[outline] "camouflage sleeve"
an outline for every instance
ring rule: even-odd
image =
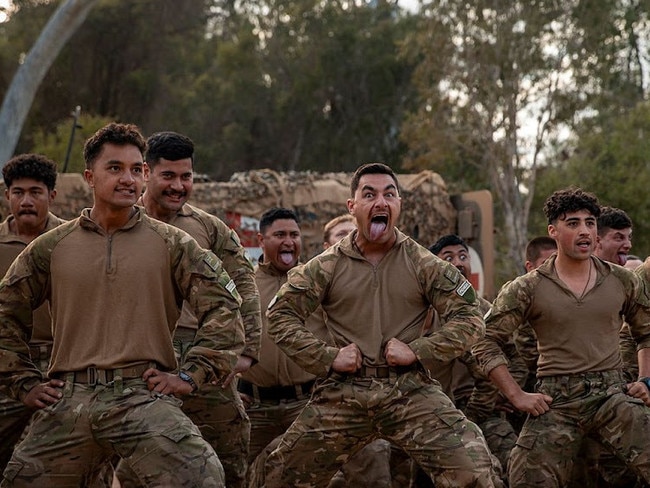
[[[28,343],[32,332],[32,313],[46,298],[48,284],[49,254],[43,246],[37,247],[31,245],[17,257],[0,284],[0,382],[4,391],[14,398],[21,400],[31,388],[44,381],[42,374],[31,360]]]
[[[305,370],[317,376],[324,376],[328,374],[339,349],[329,345],[315,336],[305,325],[305,321],[318,307],[329,280],[329,275],[327,271],[333,267],[334,263],[331,259],[332,253],[326,254],[324,259],[322,254],[314,258],[304,265],[291,269],[288,275],[288,279],[271,302],[267,313],[268,321],[268,333],[284,353]]]
[[[417,248],[413,253],[415,267],[420,273],[420,281],[424,286],[424,290],[429,301],[440,317],[441,327],[430,335],[419,338],[409,343],[409,347],[413,350],[420,362],[434,360],[445,362],[450,361],[459,356],[470,348],[484,333],[485,327],[476,293],[471,285],[454,266],[436,257],[423,247],[424,252]]]
[[[630,381],[635,381],[639,375],[639,366],[637,354],[637,344],[630,332],[629,325],[625,322],[624,322],[619,332],[619,346],[623,363],[623,367]]]
[[[650,347],[650,283],[648,280],[650,277],[648,266],[649,262],[647,261],[638,268],[635,273],[617,267],[613,267],[615,273],[618,273],[628,293],[628,298],[623,312],[625,319],[629,327],[629,331],[637,346],[637,350]]]
[[[198,329],[192,346],[187,353],[185,362],[180,368],[190,374],[198,387],[214,378],[219,379],[229,375],[244,347],[244,330],[239,310],[241,299],[234,283],[224,269],[221,261],[210,251],[204,250],[188,235],[180,232],[174,235],[178,245],[172,247],[174,254],[174,276],[182,295],[188,302],[198,321]]]
[[[530,372],[535,372],[536,370],[539,356],[536,334],[530,323],[522,324],[514,333],[514,337],[513,338],[515,346],[520,357],[526,365]]]
[[[515,330],[526,320],[525,313],[530,303],[530,277],[526,274],[527,278],[521,277],[507,284],[502,288],[493,304],[492,310],[486,315],[486,330],[485,337],[477,342],[472,349],[472,353],[476,358],[485,376],[489,376],[490,371],[499,365],[509,365],[505,352]]]
[[[240,309],[245,331],[245,346],[242,354],[252,358],[256,363],[259,359],[261,340],[262,322],[260,306],[260,298],[255,279],[254,269],[244,250],[236,233],[220,220],[215,219],[216,233],[225,237],[211,250],[222,260],[224,268],[236,285],[242,300]]]

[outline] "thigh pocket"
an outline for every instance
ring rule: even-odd
[[[521,432],[517,440],[516,445],[517,446],[524,449],[529,450],[533,449],[537,439],[537,433],[527,433]]]

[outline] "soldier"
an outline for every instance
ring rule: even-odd
[[[538,356],[537,347],[537,340],[535,333],[530,324],[526,323],[519,327],[515,332],[513,337],[515,345],[519,354],[527,365],[529,379],[526,383],[529,385],[535,381],[530,378],[536,378]],[[542,265],[551,255],[557,252],[557,244],[554,239],[549,236],[537,236],[527,243],[525,254],[526,260],[524,265],[526,272],[530,272]],[[527,387],[525,391],[530,391]]]
[[[639,345],[640,374],[650,374],[650,303],[643,284],[633,273],[591,255],[596,244],[597,222],[601,210],[596,197],[577,188],[556,191],[547,199],[544,208],[549,223],[547,232],[557,243],[559,251],[536,270],[514,280],[502,288],[486,321],[486,336],[474,346],[473,351],[484,371],[516,408],[529,414],[510,459],[509,481],[511,487],[526,486],[553,487],[568,486],[575,459],[586,435],[591,435],[615,453],[648,482],[650,478],[650,411],[643,403],[650,403],[647,385],[642,381],[625,383],[617,338],[622,316],[626,318]],[[501,348],[519,325],[529,321],[537,336],[539,355],[537,374],[538,393],[525,393],[509,374]]]
[[[345,237],[351,232],[357,228],[353,216],[349,214],[343,214],[328,221],[325,225],[323,231],[324,232],[323,239],[323,249],[327,249],[335,244]]]
[[[449,361],[461,354],[482,335],[484,326],[473,289],[455,267],[439,259],[395,228],[401,204],[397,179],[389,167],[380,163],[370,163],[357,169],[352,179],[348,209],[356,219],[358,229],[339,243],[292,271],[268,310],[269,334],[286,354],[307,371],[325,378],[319,382],[310,400],[269,457],[265,487],[324,486],[337,469],[355,452],[375,438],[386,438],[412,456],[438,486],[501,486],[492,468],[489,451],[479,428],[467,420],[442,391],[439,384],[424,373],[419,360],[434,357]],[[305,320],[320,304],[327,315],[328,329],[337,345],[333,346],[319,339],[305,327]],[[430,337],[421,337],[423,323],[431,304],[439,312],[444,326]]]
[[[213,449],[201,436],[197,427],[182,413],[177,396],[186,395],[214,378],[223,378],[231,372],[245,343],[239,308],[241,301],[234,285],[215,255],[202,249],[187,233],[146,216],[136,204],[142,190],[146,169],[142,158],[146,143],[134,125],[112,123],[97,131],[84,145],[85,179],[94,192],[94,206],[83,210],[81,216],[35,239],[13,263],[0,285],[0,376],[12,395],[36,410],[26,437],[17,446],[5,472],[2,486],[85,486],[92,469],[116,455],[126,459],[146,486],[224,486],[223,469]],[[29,358],[31,311],[49,298],[52,311],[53,351],[47,381]],[[179,371],[171,339],[183,298],[189,302],[200,326],[193,345]]]
[[[237,385],[251,422],[250,448],[249,458],[251,462],[262,452],[265,447],[286,430],[308,399],[314,382],[314,376],[304,371],[283,354],[268,337],[264,323],[259,362],[242,374]],[[292,210],[283,208],[272,208],[264,213],[260,220],[258,238],[263,254],[255,272],[256,280],[260,295],[261,306],[265,309],[279,288],[286,280],[286,273],[298,264],[301,255],[302,243],[297,215]]]
[[[504,470],[506,470],[510,453],[516,442],[517,434],[502,410],[498,409],[503,403],[498,390],[480,371],[471,353],[467,351],[457,360],[453,370],[454,376],[452,384],[463,385],[458,376],[465,370],[469,387],[469,392],[464,402],[464,407],[460,407],[465,413],[469,419],[478,424],[484,434],[491,452],[496,456]],[[448,235],[441,238],[429,248],[435,254],[442,259],[451,263],[458,268],[462,275],[467,279],[471,276],[472,270],[468,246],[463,239],[456,235]],[[508,369],[521,385],[525,383],[528,373],[527,366],[519,355],[513,341],[507,344]],[[485,314],[491,309],[491,303],[481,297],[478,297],[481,314]],[[455,398],[459,389],[457,385],[453,392]]]
[[[9,204],[10,214],[0,226],[0,275],[3,276],[15,258],[35,237],[65,222],[49,212],[49,208],[56,195],[57,168],[55,163],[44,156],[35,154],[24,154],[15,157],[8,161],[2,170],[5,184],[5,196]],[[19,439],[33,412],[20,402],[0,393],[0,472],[4,470],[11,456],[15,444]],[[29,342],[31,357],[41,372],[46,371],[51,351],[51,319],[48,305],[44,304],[33,313],[33,332]]]
[[[208,249],[221,259],[225,270],[233,280],[242,299],[241,313],[246,334],[246,345],[233,371],[220,385],[204,384],[200,390],[183,398],[183,410],[200,429],[203,436],[214,448],[224,468],[227,486],[234,488],[243,487],[246,477],[250,424],[241,399],[236,390],[235,374],[246,371],[259,357],[261,326],[259,295],[255,281],[253,266],[248,259],[236,233],[218,218],[187,203],[193,191],[193,179],[194,145],[191,139],[175,132],[160,132],[148,137],[145,160],[149,173],[146,179],[146,190],[140,201],[148,215],[188,232],[204,249]],[[197,330],[197,320],[185,302],[173,337],[177,356],[181,365],[193,344]],[[117,473],[123,487],[137,485],[137,477],[121,462]]]

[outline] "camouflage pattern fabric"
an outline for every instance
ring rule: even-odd
[[[199,429],[203,437],[213,448],[217,454],[225,472],[225,480],[227,488],[242,488],[245,484],[247,469],[248,448],[250,432],[250,422],[242,401],[236,389],[236,381],[232,381],[228,387],[224,389],[221,385],[204,384],[199,391],[191,394],[183,398],[182,410],[194,423]],[[137,476],[125,461],[121,461],[116,470],[117,476],[123,488],[133,488],[143,486],[139,481]],[[179,356],[179,363],[183,362],[185,353],[192,347],[193,341],[183,341],[174,339],[174,347]]]
[[[29,409],[21,402],[0,393],[0,439],[3,439],[0,443],[0,472],[4,471],[11,457],[15,445],[20,439],[31,418],[33,411]],[[32,360],[44,375],[46,371],[49,363],[49,358],[51,354],[51,345],[42,345],[37,347],[30,347]]]
[[[87,486],[92,478],[96,476],[95,468],[116,456],[126,459],[145,486],[194,487],[225,487],[223,469],[212,447],[202,438],[198,429],[180,410],[181,401],[170,396],[151,393],[141,379],[119,380],[107,385],[89,386],[70,382],[68,376],[62,398],[54,405],[37,411],[26,437],[17,447],[13,457],[4,473],[3,487],[54,487]]]
[[[624,389],[626,381],[621,371],[614,370],[573,375],[541,378],[538,391],[553,397],[552,409],[539,417],[529,417],[511,454],[509,475],[510,487],[558,487],[569,486],[574,463],[586,435],[590,433],[648,482],[650,478],[650,409],[639,400],[625,394]]]
[[[636,381],[639,375],[639,370],[637,352],[637,344],[631,334],[628,323],[623,323],[622,327],[619,334],[619,341],[624,368],[629,381]]]
[[[381,437],[404,449],[431,477],[438,488],[465,486],[488,487],[503,486],[491,468],[490,454],[478,427],[466,419],[442,391],[438,382],[419,372],[409,372],[395,378],[384,379],[347,377],[336,373],[318,385],[309,403],[282,438],[280,445],[269,457],[266,467],[265,488],[308,487],[325,487],[338,468],[371,439]]]

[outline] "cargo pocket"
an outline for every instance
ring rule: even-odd
[[[187,437],[194,436],[201,436],[200,432],[196,426],[190,429],[186,423],[177,424],[168,428],[160,433],[161,436],[166,438],[177,444]]]
[[[537,438],[537,433],[525,433],[521,432],[517,440],[516,445],[517,446],[527,450],[532,450],[536,442]]]

